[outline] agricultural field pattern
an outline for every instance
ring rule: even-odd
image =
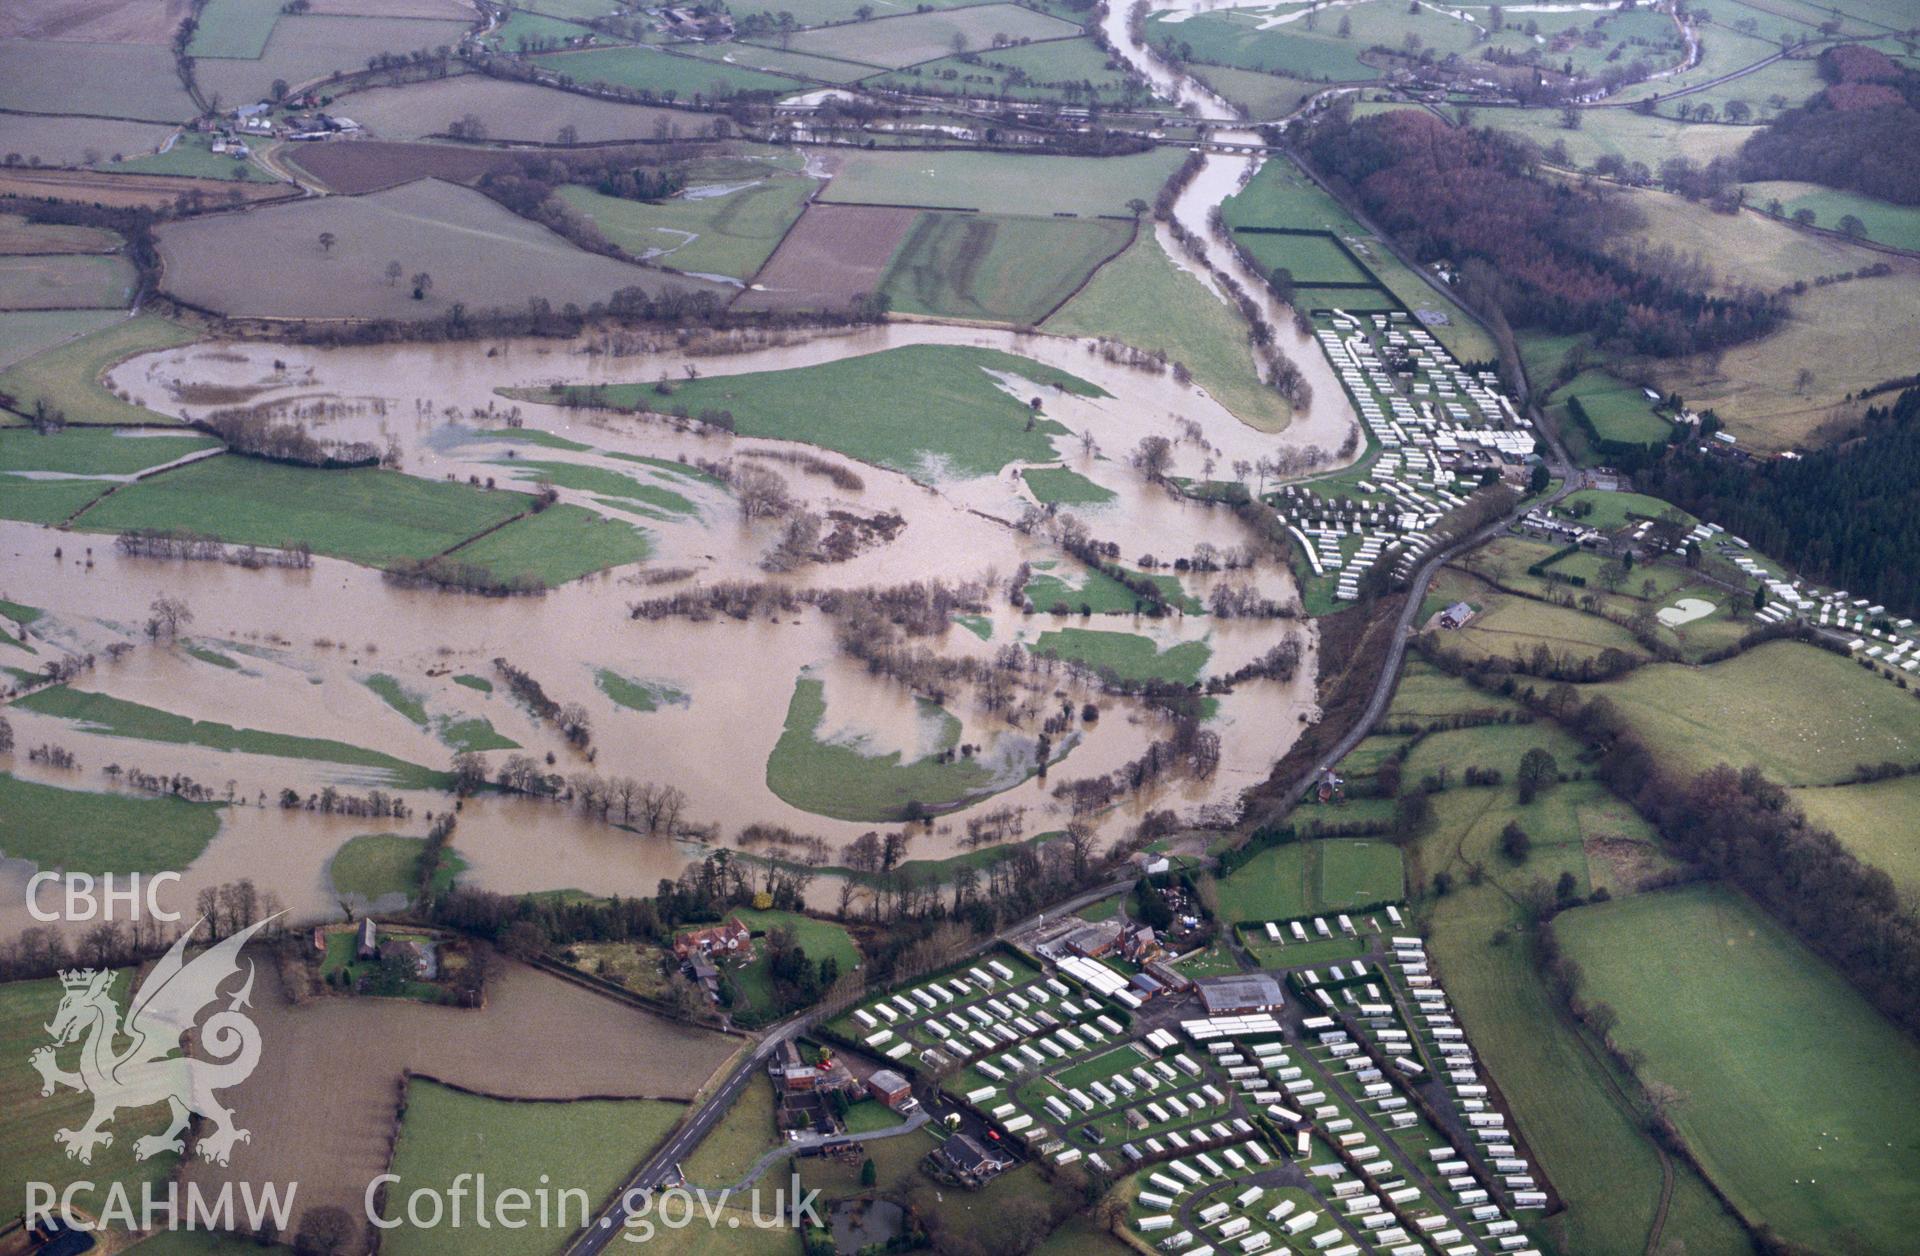
[[[0,7],[0,1256],[590,1256],[634,1248],[710,1256],[1903,1256],[1920,1216],[1920,0],[1463,0],[699,0],[17,0]]]

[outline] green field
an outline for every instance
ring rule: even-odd
[[[1121,582],[1102,572],[1041,560],[1022,592],[1038,613],[1107,614],[1136,614],[1150,609],[1148,601]],[[1166,572],[1144,576],[1160,590],[1163,600],[1187,614],[1202,614],[1206,610],[1199,601],[1184,591],[1178,576]]]
[[[195,133],[182,133],[166,152],[139,155],[117,163],[102,164],[100,168],[125,173],[162,174],[167,175],[258,182],[275,182],[274,176],[261,166],[246,158],[211,151],[211,137]]]
[[[137,278],[129,261],[117,254],[23,254],[0,256],[0,310],[73,309],[121,309],[130,304]]]
[[[782,95],[805,90],[809,85],[796,79],[668,53],[655,48],[642,46],[559,53],[539,57],[533,62],[548,71],[582,83],[602,83],[646,93],[657,99],[691,101],[724,99],[741,93],[760,92]]]
[[[7,477],[0,481],[0,518],[38,524],[59,524],[87,505],[111,485],[99,481],[82,479],[39,481]]]
[[[111,396],[101,384],[102,373],[125,359],[141,353],[175,347],[195,340],[195,332],[159,316],[145,315],[126,320],[18,363],[0,375],[0,393],[13,396],[18,407],[29,412],[40,398],[64,412],[70,424],[163,424],[174,420]]]
[[[1293,113],[1320,88],[1298,79],[1232,67],[1195,65],[1189,68],[1192,75],[1216,95],[1245,110],[1250,121],[1257,122],[1277,120]]]
[[[1751,134],[1748,128],[1708,124],[1692,124],[1628,109],[1591,109],[1581,111],[1579,128],[1568,130],[1562,123],[1559,110],[1506,108],[1481,112],[1475,123],[1526,136],[1544,149],[1558,142],[1565,145],[1568,163],[1581,169],[1591,168],[1601,156],[1616,156],[1656,171],[1664,159],[1682,155],[1703,166],[1717,157],[1732,157]]]
[[[15,702],[20,708],[75,722],[88,731],[107,736],[206,747],[217,751],[274,756],[377,769],[376,783],[391,787],[433,789],[445,787],[447,774],[415,765],[385,754],[337,741],[240,728],[220,723],[199,720],[103,694],[76,690],[63,685],[38,691]]]
[[[501,464],[522,469],[537,481],[641,504],[650,517],[668,518],[677,515],[692,515],[698,513],[694,503],[677,491],[596,466],[582,463],[520,459],[514,459]],[[667,479],[666,475],[656,472],[651,478],[657,481]]]
[[[1236,232],[1236,239],[1267,273],[1283,267],[1291,272],[1295,282],[1302,286],[1372,281],[1371,274],[1352,260],[1331,237],[1322,235],[1298,235],[1242,230]]]
[[[1182,50],[1183,59],[1317,82],[1364,82],[1378,78],[1379,71],[1359,60],[1368,45],[1359,39],[1339,39],[1330,28],[1332,20],[1321,22],[1321,32],[1308,32],[1300,21],[1262,32],[1256,19],[1226,12],[1198,14],[1172,23],[1158,17],[1147,21],[1146,38],[1156,46],[1170,40]]]
[[[1770,642],[1728,661],[1702,667],[1655,663],[1617,681],[1585,688],[1586,695],[1605,694],[1655,754],[1680,771],[1699,771],[1724,761],[1738,767],[1756,765],[1772,779],[1787,785],[1826,784],[1850,774],[1857,765],[1920,760],[1920,707],[1911,694],[1869,674],[1847,659],[1799,642]]]
[[[1844,980],[1747,900],[1724,887],[1696,886],[1575,910],[1558,917],[1553,928],[1566,951],[1584,970],[1583,996],[1608,1003],[1620,1017],[1615,1038],[1646,1056],[1642,1074],[1677,1088],[1682,1097],[1670,1113],[1708,1172],[1749,1217],[1767,1222],[1780,1237],[1818,1251],[1899,1251],[1920,1220],[1920,1180],[1905,1169],[1915,1145],[1914,1113],[1920,1112],[1920,1049],[1876,1014]]]
[[[811,813],[855,822],[894,822],[907,818],[914,808],[937,812],[1018,783],[1028,772],[1003,780],[982,763],[956,756],[949,762],[939,762],[933,754],[959,745],[962,724],[935,704],[917,699],[920,717],[940,725],[929,754],[907,762],[899,751],[869,755],[859,741],[822,742],[816,733],[826,710],[823,681],[803,676],[796,681],[783,730],[765,766],[768,790],[791,805]]]
[[[67,1184],[82,1176],[98,1184],[95,1192],[76,1195],[75,1206],[96,1211],[103,1206],[109,1183],[126,1183],[137,1201],[140,1183],[152,1183],[160,1190],[175,1162],[171,1156],[155,1156],[142,1162],[134,1159],[135,1135],[158,1131],[167,1111],[163,1106],[122,1111],[114,1128],[122,1132],[110,1145],[97,1148],[92,1163],[84,1168],[68,1158],[55,1136],[56,1130],[83,1126],[94,1107],[94,1096],[83,1091],[61,1088],[51,1097],[41,1097],[42,1078],[28,1063],[29,1053],[52,1042],[44,1028],[64,996],[60,982],[52,979],[0,984],[0,1112],[7,1114],[0,1126],[0,1188],[25,1201],[28,1182]],[[71,1045],[59,1053],[62,1066],[74,1067],[80,1048]],[[129,994],[124,973],[113,990],[122,1007]]]
[[[927,212],[919,215],[879,285],[897,312],[1028,325],[1037,324],[1077,290],[1099,266],[1129,244],[1133,229],[1129,223],[1098,219],[1058,219]]]
[[[1291,842],[1261,851],[1235,872],[1217,882],[1221,917],[1234,922],[1259,923],[1403,899],[1405,894],[1403,861],[1399,848],[1379,839],[1339,839]]]
[[[836,203],[873,203],[973,209],[980,212],[1038,216],[1058,214],[1128,214],[1128,202],[1136,198],[1150,202],[1184,157],[1180,149],[1163,146],[1138,154],[1108,158],[1013,154],[952,150],[939,152],[856,150],[837,156],[842,165],[821,200]]]
[[[426,845],[425,839],[394,834],[366,834],[349,839],[335,853],[328,865],[328,879],[335,895],[352,895],[368,904],[393,894],[411,899],[417,886],[420,861]],[[449,849],[444,854],[432,883],[436,895],[449,890],[466,864]]]
[[[1578,399],[1599,437],[1629,443],[1660,444],[1666,442],[1673,424],[1653,411],[1652,404],[1639,387],[1616,379],[1602,370],[1588,369],[1557,391],[1556,395]]]
[[[487,35],[482,42],[506,52],[521,52],[549,50],[566,45],[567,41],[584,37],[596,38],[600,43],[613,42],[579,23],[518,8],[508,10],[504,20]],[[591,16],[605,16],[602,12]]]
[[[91,115],[95,117],[177,123],[193,117],[200,108],[181,83],[172,53],[163,41],[147,44],[120,44],[53,39],[0,39],[0,109],[45,114]]]
[[[540,1191],[568,1214],[541,1227],[537,1212],[522,1213],[527,1229],[440,1226],[422,1229],[407,1225],[385,1232],[380,1250],[403,1256],[514,1256],[557,1249],[582,1222],[580,1196],[562,1197],[562,1191],[584,1192],[588,1213],[613,1195],[633,1167],[668,1134],[685,1105],[653,1100],[586,1100],[571,1102],[512,1102],[469,1094],[416,1078],[409,1083],[404,1118],[390,1168],[405,1187],[389,1196],[387,1217],[399,1219],[411,1190],[426,1189],[445,1197],[458,1174],[484,1174],[491,1193],[517,1189],[538,1200]]]
[[[53,346],[98,330],[122,319],[124,315],[119,310],[34,310],[30,311],[0,311],[0,371]]]
[[[695,415],[706,409],[727,409],[740,434],[802,441],[912,474],[936,465],[950,474],[970,477],[995,474],[1010,461],[1049,462],[1055,459],[1051,437],[1065,430],[1045,419],[1033,425],[1026,401],[1035,386],[1059,388],[1082,396],[1105,396],[1102,391],[1070,374],[995,350],[950,346],[909,346],[810,367],[703,378],[676,385],[669,397],[659,397],[651,384],[613,385],[590,396],[616,407],[668,410]],[[1001,390],[989,371],[1018,375],[1017,396]],[[521,393],[528,400],[548,399],[551,394]],[[898,406],[898,398],[913,397],[913,407]]]
[[[1795,790],[1794,797],[1815,824],[1828,828],[1859,860],[1886,871],[1898,889],[1907,894],[1920,894],[1920,836],[1913,827],[1913,818],[1920,815],[1920,776],[1910,776],[1855,785]]]
[[[1242,421],[1263,431],[1279,431],[1290,419],[1290,409],[1283,396],[1260,378],[1247,342],[1247,329],[1235,310],[1170,258],[1154,234],[1143,231],[1132,246],[1096,273],[1092,281],[1045,324],[1048,331],[1089,336],[1108,336],[1145,350],[1160,352],[1191,370],[1195,382]]]
[[[1109,489],[1066,467],[1038,467],[1023,470],[1022,477],[1036,501],[1044,504],[1067,505],[1097,505],[1113,500],[1116,495]]]
[[[825,959],[833,958],[843,976],[854,973],[860,965],[861,953],[852,935],[841,925],[792,912],[740,909],[732,912],[756,934],[784,927],[792,930],[799,946],[816,966]],[[773,992],[764,942],[757,942],[755,961],[734,973],[734,982],[741,995],[764,1015],[771,1016],[775,1012]]]
[[[0,473],[23,472],[51,472],[76,476],[126,476],[221,443],[214,438],[195,434],[147,435],[86,428],[70,428],[42,435],[26,429],[0,430]]]
[[[1151,638],[1131,633],[1069,628],[1042,632],[1031,648],[1034,654],[1081,662],[1092,668],[1111,671],[1126,681],[1162,680],[1180,684],[1197,683],[1212,652],[1204,641],[1181,642],[1161,651]]]
[[[1840,230],[1841,219],[1850,215],[1859,219],[1864,226],[1865,238],[1903,249],[1920,251],[1920,207],[1894,204],[1845,191],[1808,183],[1784,182],[1758,182],[1745,185],[1748,205],[1765,211],[1772,201],[1780,201],[1783,215],[1791,216],[1804,208],[1815,213],[1815,225],[1831,230]]]
[[[604,569],[642,562],[653,553],[648,534],[629,524],[574,505],[557,505],[489,533],[453,551],[449,558],[457,563],[478,566],[502,582],[529,582],[549,589]]]
[[[0,855],[44,868],[94,873],[147,873],[184,868],[198,857],[220,829],[220,808],[218,804],[190,802],[173,796],[150,797],[69,789],[21,780],[0,772]]]
[[[385,674],[375,674],[365,679],[364,684],[392,708],[420,727],[426,727],[429,723],[423,700],[417,693],[405,689],[396,678]]]
[[[282,5],[276,0],[209,0],[200,12],[198,24],[186,51],[195,58],[233,58],[256,59],[261,55],[281,14]]]
[[[714,1191],[738,1183],[763,1153],[777,1145],[778,1133],[776,1129],[772,1085],[756,1079],[745,1086],[731,1108],[680,1165],[687,1180],[693,1186]]]
[[[422,479],[380,469],[315,470],[226,455],[145,480],[115,494],[82,518],[79,526],[89,531],[112,532],[143,528],[184,529],[234,543],[274,546],[308,543],[316,553],[373,566],[428,558],[527,509],[529,496]],[[570,508],[556,506],[548,515]]]
[[[631,255],[693,273],[725,275],[745,282],[758,270],[799,215],[817,184],[810,178],[778,176],[718,195],[684,195],[654,204],[608,196],[579,185],[568,185],[559,192],[562,200],[593,223],[607,239]]]
[[[802,33],[782,40],[782,44],[797,51],[861,62],[879,67],[896,68],[940,58],[957,49],[988,49],[996,42],[1009,43],[1067,38],[1080,35],[1080,27],[1053,17],[1011,4],[988,4],[917,13]]]
[[[869,64],[842,59],[832,55],[821,55],[733,41],[714,44],[676,44],[676,50],[688,56],[786,77],[818,80],[825,83],[846,84],[871,75],[875,68]]]
[[[1247,185],[1220,205],[1223,218],[1229,228],[1255,226],[1326,230],[1340,237],[1379,283],[1406,309],[1442,314],[1446,320],[1428,328],[1446,350],[1463,362],[1490,361],[1498,354],[1489,332],[1440,295],[1428,280],[1402,263],[1339,204],[1319,189],[1291,160],[1266,161]],[[1304,303],[1340,305],[1345,301],[1379,302],[1378,296],[1361,290],[1310,290],[1300,295]]]
[[[1024,46],[984,50],[961,57],[945,57],[865,80],[862,86],[969,97],[995,97],[1014,100],[1056,100],[1071,103],[1097,102],[1118,103],[1131,99],[1130,92],[1139,92],[1119,68],[1110,68],[1109,56],[1089,37],[1051,40]]]
[[[652,712],[664,705],[683,704],[690,700],[686,694],[666,682],[634,679],[605,668],[596,670],[596,685],[617,705],[640,712]]]

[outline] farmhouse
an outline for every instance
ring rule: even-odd
[[[370,918],[363,918],[358,927],[355,950],[357,959],[366,960],[375,958],[379,951],[378,931],[375,922]]]
[[[437,976],[438,967],[435,952],[431,943],[422,938],[392,938],[379,945],[379,955],[382,962],[393,962],[403,966],[417,979],[430,980]]]
[[[1195,983],[1209,1015],[1234,1015],[1255,1012],[1280,1010],[1285,999],[1277,981],[1269,975],[1255,974],[1207,979]]]
[[[752,954],[750,929],[735,917],[730,917],[720,924],[682,933],[676,936],[674,946],[675,955],[684,961],[696,955],[709,956],[718,955],[748,959]]]

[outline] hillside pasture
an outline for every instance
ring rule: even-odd
[[[81,114],[134,121],[181,122],[193,116],[198,110],[179,79],[170,50],[161,44],[126,44],[0,39],[0,109],[56,114]]]
[[[1657,170],[1662,161],[1673,156],[1683,156],[1703,166],[1718,157],[1733,157],[1751,133],[1747,128],[1712,124],[1695,124],[1627,109],[1592,109],[1581,111],[1579,128],[1566,129],[1557,110],[1508,108],[1486,111],[1475,123],[1524,136],[1544,149],[1558,142],[1564,145],[1570,165],[1587,170],[1602,156],[1616,156]]]
[[[1835,415],[1847,413],[1844,396],[1912,373],[1910,346],[1920,340],[1920,264],[1896,259],[1894,274],[1818,287],[1792,299],[1787,324],[1769,336],[1727,349],[1725,353],[1652,364],[1660,389],[1680,392],[1692,407],[1713,409],[1743,444],[1771,451],[1813,444]]]
[[[1676,1087],[1684,1097],[1670,1115],[1712,1178],[1750,1219],[1766,1222],[1782,1239],[1819,1251],[1897,1251],[1920,1219],[1920,1181],[1904,1168],[1913,1140],[1912,1114],[1920,1109],[1920,1048],[1888,1024],[1835,972],[1748,900],[1721,886],[1692,886],[1574,910],[1557,917],[1554,934],[1584,972],[1583,997],[1606,1002],[1619,1015],[1615,1038],[1645,1055],[1642,1075]]]
[[[788,48],[891,69],[944,57],[959,48],[986,50],[998,42],[1037,41],[1078,36],[1082,31],[1077,25],[1012,4],[985,4],[874,20],[820,31],[803,31],[787,40]]]
[[[1858,218],[1863,225],[1865,238],[1884,244],[1912,251],[1920,251],[1920,207],[1894,204],[1854,193],[1809,183],[1779,181],[1746,183],[1747,204],[1763,211],[1773,201],[1779,200],[1782,214],[1790,217],[1803,209],[1815,214],[1814,225],[1830,230],[1839,230],[1842,219],[1850,215]]]
[[[1827,784],[1850,774],[1858,764],[1920,761],[1920,705],[1911,694],[1867,673],[1847,659],[1799,642],[1770,642],[1722,663],[1701,667],[1654,663],[1614,682],[1585,688],[1588,695],[1605,694],[1658,757],[1674,767],[1691,773],[1724,761],[1736,767],[1757,766],[1773,780],[1789,785]]]
[[[821,197],[828,202],[972,209],[980,212],[1038,216],[1061,214],[1128,215],[1127,203],[1134,198],[1151,201],[1185,156],[1179,148],[1161,146],[1140,154],[1103,158],[947,150],[930,152],[877,149],[832,154],[835,175]]]
[[[1798,789],[1793,795],[1813,823],[1828,828],[1860,861],[1885,871],[1904,894],[1920,894],[1920,833],[1916,833],[1911,820],[1920,814],[1920,777],[1908,776],[1888,780],[1842,786]]]
[[[918,217],[914,210],[877,206],[829,205],[816,201],[807,208],[754,278],[754,287],[735,301],[740,310],[844,310],[856,297],[877,293],[893,257]]]
[[[468,74],[401,86],[367,89],[342,98],[336,104],[375,136],[395,141],[445,136],[451,126],[470,114],[483,120],[488,135],[496,140],[554,142],[563,127],[572,127],[579,143],[601,143],[624,139],[649,139],[662,132],[668,135],[691,134],[704,129],[712,120],[709,115],[606,100],[531,84]]]
[[[647,202],[608,196],[577,184],[561,188],[559,198],[594,224],[601,234],[628,254],[691,273],[722,275],[744,281],[754,277],[801,214],[817,183],[810,178],[779,175],[744,185],[708,185],[663,201]]]
[[[131,300],[137,277],[130,263],[118,255],[68,254],[0,256],[0,310],[125,308]]]
[[[541,296],[558,305],[602,302],[624,287],[640,286],[651,292],[699,287],[696,282],[585,252],[543,227],[515,215],[478,192],[431,178],[365,196],[318,198],[238,215],[212,215],[164,225],[158,233],[167,291],[187,303],[234,316],[293,318],[436,318],[456,302],[476,311]],[[434,282],[426,300],[412,299],[411,274],[426,271]],[[386,265],[403,258],[406,276],[398,283],[386,278]],[[329,232],[336,242],[328,251],[317,240]]]
[[[267,99],[276,79],[297,88],[339,73],[364,72],[370,59],[382,54],[401,54],[457,46],[469,28],[468,22],[356,16],[305,15],[280,16],[258,57],[252,58],[203,58],[196,62],[195,79],[203,95],[219,94],[222,100],[233,102]]]
[[[96,331],[123,317],[119,310],[61,310],[0,312],[0,372],[51,347]]]
[[[1131,224],[1099,219],[1055,219],[928,212],[920,214],[880,284],[895,310],[908,313],[1029,325],[1038,323],[1083,285],[1094,270],[1123,249],[1134,235]]]
[[[782,11],[791,12],[800,27],[814,27],[849,23],[859,20],[859,9],[869,6],[876,17],[888,17],[914,13],[922,9],[941,9],[966,6],[979,0],[790,0],[742,0],[729,5],[729,10],[739,21],[760,13],[772,17]],[[535,8],[543,4],[585,2],[585,0],[536,0]]]
[[[1601,440],[1615,440],[1630,443],[1654,444],[1666,441],[1673,425],[1653,411],[1652,404],[1639,387],[1619,380],[1599,369],[1591,369],[1582,372],[1555,393],[1559,397],[1570,397],[1578,400]]]

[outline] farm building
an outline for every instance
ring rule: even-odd
[[[1273,978],[1264,974],[1245,975],[1207,979],[1196,983],[1209,1015],[1233,1015],[1253,1012],[1279,1010],[1283,1005],[1284,999],[1279,983]]]
[[[913,1103],[910,1085],[902,1075],[890,1069],[881,1069],[872,1074],[868,1080],[869,1093],[876,1099],[891,1108],[901,1110]]]
[[[1470,621],[1474,614],[1473,608],[1466,602],[1457,602],[1441,612],[1439,620],[1441,627],[1451,630],[1460,628]]]
[[[371,918],[363,918],[357,930],[356,957],[362,960],[372,959],[378,954],[379,946],[377,925]]]

